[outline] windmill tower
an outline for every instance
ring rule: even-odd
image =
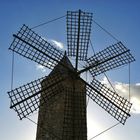
[[[81,82],[78,78],[75,78],[68,69],[59,64],[58,64],[45,80],[43,80],[42,84],[42,88],[44,88],[48,86],[45,84],[50,83],[51,85],[54,80],[53,77],[57,74],[63,75],[61,76],[64,80],[60,84],[56,84],[52,87],[54,90],[53,92],[51,88],[47,88],[47,90],[42,94],[55,94],[55,96],[47,102],[42,105],[39,110],[38,124],[37,135],[37,139],[35,140],[43,140],[47,139],[48,140],[55,139],[56,136],[60,139],[66,139],[64,140],[71,139],[78,139],[87,140],[86,119],[86,88],[85,84]],[[74,68],[70,62],[66,55],[65,55],[60,62],[62,62],[67,66],[74,72]],[[42,130],[43,127],[47,131]],[[48,132],[51,130],[51,133]]]
[[[78,11],[67,11],[67,45],[68,47],[67,54],[59,50],[53,46],[49,43],[27,26],[23,25],[19,32],[13,35],[14,39],[9,49],[19,54],[44,66],[52,70],[52,72],[47,76],[31,82],[27,84],[15,89],[8,92],[9,96],[11,100],[11,106],[17,113],[20,119],[26,118],[30,114],[37,110],[39,107],[39,112],[37,134],[37,140],[87,140],[86,108],[86,95],[88,96],[112,116],[121,123],[125,125],[126,119],[130,116],[129,112],[132,104],[128,101],[113,91],[108,88],[95,78],[98,75],[105,72],[117,67],[133,62],[135,60],[128,49],[120,42],[110,46],[94,55],[88,58],[88,49],[91,29],[92,17],[92,13],[84,12],[80,10]],[[93,79],[91,83],[88,83],[79,75],[87,71],[91,72],[92,79]],[[84,61],[85,65],[83,69],[79,69],[78,64],[79,61]],[[75,66],[71,63],[69,57],[75,58]]]

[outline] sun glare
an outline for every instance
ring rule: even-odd
[[[97,122],[92,119],[90,115],[88,115],[87,119],[88,133],[88,140],[111,140],[111,137],[110,139],[107,133],[109,132],[107,132],[102,134],[98,136],[93,139],[92,138],[97,135],[103,131],[104,131],[104,128]]]

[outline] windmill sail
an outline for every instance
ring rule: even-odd
[[[91,83],[91,85],[88,85],[87,83],[87,95],[100,106],[112,116],[121,123],[124,124],[125,124],[127,118],[130,117],[130,114],[129,114],[131,106],[133,105],[128,101],[116,93],[112,91],[100,82],[98,80],[94,79]]]
[[[84,12],[80,10],[78,11],[68,11],[67,14],[67,38],[68,52],[68,56],[77,57],[78,57],[78,60],[86,60],[87,56],[89,42],[91,29],[92,19],[92,13]]]
[[[56,74],[50,75],[52,76],[46,77],[48,78],[50,83],[43,82],[43,80],[47,78],[45,77],[41,78],[37,80],[31,82],[25,85],[21,86],[20,87],[8,92],[9,97],[11,101],[11,107],[9,108],[13,108],[17,113],[20,119],[22,119],[24,118],[35,111],[37,111],[40,105],[43,105],[45,101],[46,102],[55,95],[53,94],[52,93],[52,92],[56,94],[56,93],[58,94],[62,89],[61,83],[62,79],[62,77],[58,74],[54,73]],[[47,94],[43,94],[47,89],[48,93]],[[57,84],[57,88],[54,88],[54,85]],[[42,81],[44,86],[42,88]]]
[[[63,52],[59,50],[54,47],[44,39],[29,28],[25,25],[23,25],[19,32],[15,35],[14,33],[14,39],[9,49],[25,57],[38,63],[39,64],[44,66],[50,69],[53,69],[58,63],[62,58],[64,54]]]
[[[119,42],[115,44],[111,46],[110,46],[94,55],[94,56],[91,57],[86,60],[87,61],[87,65],[86,68],[85,68],[78,73],[81,73],[85,71],[89,70],[92,76],[94,77],[100,74],[110,70],[114,68],[117,68],[118,67],[132,62],[135,61],[134,57],[131,55],[130,50],[125,47],[121,42]]]

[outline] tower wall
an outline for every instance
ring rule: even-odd
[[[39,110],[38,123],[36,140],[83,140],[87,140],[87,134],[86,113],[86,89],[84,84],[79,80],[68,77],[63,82],[62,80],[61,85],[56,84],[53,88],[55,90],[49,90],[51,89],[46,90],[43,94],[52,94],[56,95],[49,99],[49,101],[44,103],[40,108]],[[42,82],[42,86],[43,86],[43,82],[51,83],[48,81],[50,79],[46,79]],[[63,90],[60,90],[60,86],[63,87]],[[56,92],[55,94],[53,93]]]

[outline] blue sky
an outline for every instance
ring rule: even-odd
[[[139,72],[140,68],[140,49],[139,45],[140,35],[139,36],[140,30],[140,15],[139,17],[140,9],[140,2],[137,0],[107,0],[105,1],[97,0],[29,0],[0,0],[0,60],[0,67],[1,65],[0,74],[0,140],[35,140],[36,130],[36,125],[25,119],[25,120],[20,121],[15,112],[9,109],[9,100],[6,92],[10,90],[11,76],[11,53],[8,49],[13,38],[12,34],[17,32],[24,23],[30,27],[32,27],[46,21],[65,15],[67,10],[76,10],[80,9],[84,11],[88,11],[93,13],[93,19],[99,23],[110,32],[119,40],[120,40],[130,49],[136,60],[131,66],[131,96],[136,97],[139,104],[140,100],[140,76]],[[96,140],[100,140],[104,138],[104,140],[125,140],[123,139],[132,140],[139,140],[140,122],[140,113],[134,112],[131,116],[127,121],[125,125],[118,125],[118,126],[96,138]],[[48,71],[43,72],[37,68],[36,63],[30,61],[17,55],[15,57],[14,88],[26,83],[45,75]],[[90,137],[94,136],[117,122],[94,103],[90,101],[88,110],[89,114],[88,113],[89,127]],[[65,19],[64,19],[36,29],[34,30],[43,36],[43,37],[61,42],[64,44],[64,48],[66,49],[66,32]],[[127,66],[107,73],[110,79],[119,92],[126,90],[129,87],[127,86],[128,80],[128,66]],[[91,38],[94,48],[96,52],[103,49],[109,45],[113,40],[109,37],[94,24],[92,24],[92,31]],[[36,114],[32,116],[35,120]],[[106,82],[103,77],[102,81]]]

